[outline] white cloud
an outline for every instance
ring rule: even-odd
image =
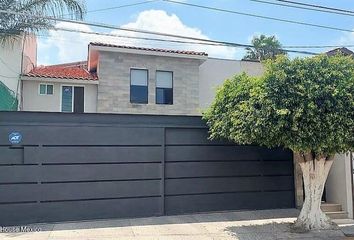
[[[354,43],[354,33],[346,33],[342,36],[341,36],[337,42],[337,44],[342,45],[353,45]]]
[[[75,33],[59,31],[49,31],[49,38],[39,39],[38,50],[39,48],[38,56],[39,64],[50,63],[59,63],[83,60],[87,58],[87,45],[90,41],[94,41],[146,47],[151,47],[200,51],[206,51],[211,57],[234,58],[237,52],[235,48],[220,46],[212,46],[192,44],[186,44],[166,42],[159,42],[125,38],[118,38],[106,36],[102,36],[80,33]],[[135,21],[123,25],[120,27],[139,29],[198,38],[210,39],[197,28],[190,27],[186,25],[174,14],[169,14],[162,10],[149,10],[139,13]],[[83,25],[68,23],[58,23],[56,27],[93,32],[90,27]],[[166,38],[160,36],[136,33],[118,30],[114,30],[109,33],[127,36],[138,37]],[[192,41],[190,40],[177,39],[184,41]]]

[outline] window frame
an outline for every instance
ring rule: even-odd
[[[155,75],[155,104],[162,105],[173,105],[174,103],[174,73],[173,71],[163,70],[156,70]],[[157,87],[157,72],[166,72],[171,73],[172,79],[171,79],[172,81],[172,85],[171,83],[172,87],[170,88],[161,88]],[[158,103],[157,100],[157,89],[171,89],[172,91],[172,99],[171,103]]]
[[[44,83],[39,83],[38,88],[38,94],[41,96],[53,96],[54,94],[54,84]],[[42,94],[40,90],[41,90],[41,85],[44,85],[45,87],[45,93]],[[52,94],[48,94],[48,86],[52,86]]]
[[[149,100],[149,70],[146,68],[141,68],[131,67],[130,70],[130,83],[129,87],[130,101],[131,104],[148,104]],[[146,102],[142,103],[143,102],[132,102],[131,86],[140,86],[138,85],[132,85],[132,70],[141,70],[146,71],[147,80],[146,83],[146,87],[147,97]]]

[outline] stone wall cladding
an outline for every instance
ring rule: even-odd
[[[147,114],[172,115],[200,115],[199,104],[199,67],[201,60],[195,59],[166,57],[110,52],[100,52],[99,63],[99,76],[98,95],[97,112],[106,113],[124,113]],[[130,68],[148,69],[148,104],[138,104],[130,103]],[[167,105],[155,104],[155,91],[156,81],[155,76],[157,70],[173,71],[173,105]]]

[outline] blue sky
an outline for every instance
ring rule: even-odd
[[[106,23],[114,25],[199,37],[241,43],[250,43],[252,36],[258,34],[275,35],[284,46],[293,45],[325,45],[354,44],[354,33],[336,31],[297,25],[250,17],[201,9],[159,1],[141,5],[99,12],[89,13],[85,16],[85,21]],[[245,50],[222,47],[209,47],[166,43],[166,44],[141,41],[133,41],[125,39],[99,37],[85,34],[52,31],[38,37],[38,64],[51,64],[82,60],[86,60],[87,50],[87,42],[92,41],[111,42],[120,44],[166,48],[174,48],[209,52],[210,56],[217,57],[239,59],[243,56]],[[243,12],[300,21],[349,29],[354,29],[354,16],[346,16],[270,5],[244,0],[184,0],[183,2],[210,6]],[[88,11],[139,2],[143,0],[86,0]],[[340,8],[354,10],[354,2],[347,0],[316,0],[303,0],[303,2]],[[131,33],[60,23],[59,27],[89,31],[110,32],[132,36],[138,36]],[[318,52],[322,50],[312,49],[308,51]]]

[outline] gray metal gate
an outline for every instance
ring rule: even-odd
[[[206,126],[199,117],[96,114],[77,114],[14,112],[0,112],[0,225],[22,224],[26,223],[107,218],[139,217],[146,216],[227,210],[280,208],[294,207],[293,165],[291,152],[279,149],[268,149],[256,146],[237,146],[227,142],[209,141]],[[19,132],[23,136],[20,144],[10,145],[8,137],[11,132]]]

